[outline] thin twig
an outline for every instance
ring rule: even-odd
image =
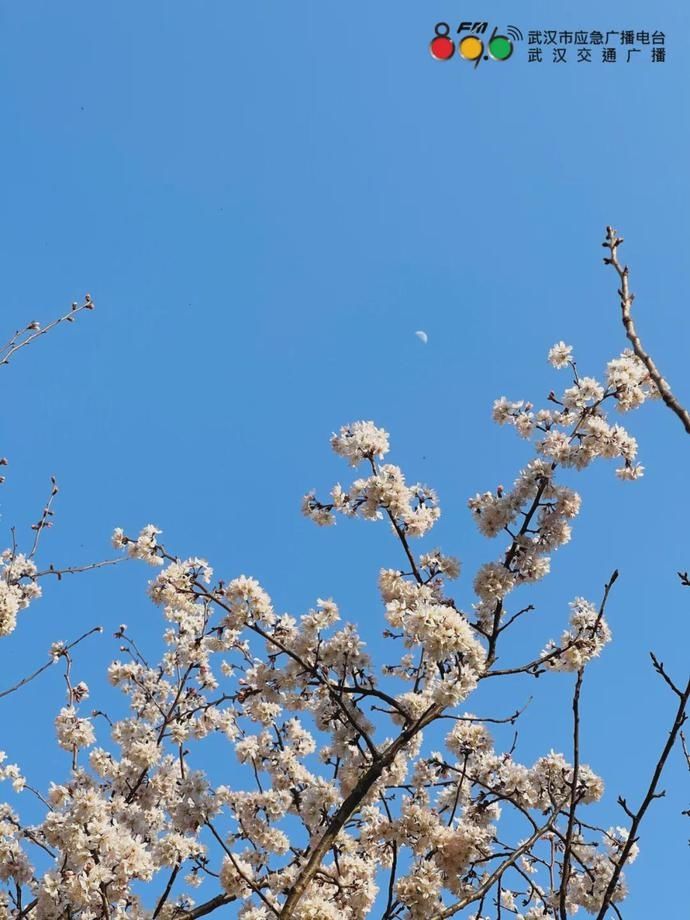
[[[32,673],[18,682],[14,685],[0,692],[0,698],[10,695],[32,681],[49,668],[59,659],[51,656],[47,662]],[[60,655],[71,650],[81,642],[95,633],[99,633],[103,632],[103,627],[97,625],[61,649]]]
[[[73,574],[77,574],[93,570],[108,566],[115,565],[125,561],[126,557],[119,557],[114,559],[105,560],[80,566],[67,567],[59,569],[52,564],[45,570],[37,572],[33,577],[36,579],[49,576],[56,576],[60,581],[64,575]]]
[[[84,310],[93,310],[95,306],[90,295],[86,294],[81,305],[74,301],[69,311],[42,328],[38,322],[32,322],[22,329],[17,331],[13,337],[0,350],[0,366],[8,364],[13,355],[21,349],[26,347],[39,338],[45,335],[59,325],[65,322],[74,322],[76,315]]]

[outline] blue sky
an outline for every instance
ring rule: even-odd
[[[530,452],[512,434],[491,425],[490,404],[500,394],[539,401],[563,380],[544,361],[549,346],[561,337],[574,345],[582,369],[596,374],[623,345],[613,276],[601,265],[603,230],[608,222],[623,230],[641,332],[678,394],[690,402],[688,291],[688,61],[683,55],[690,14],[671,0],[580,4],[560,10],[547,1],[477,5],[381,0],[374,4],[244,2],[87,3],[0,3],[0,47],[2,323],[7,332],[31,319],[47,320],[89,289],[98,308],[3,369],[2,451],[11,461],[0,508],[3,531],[36,520],[52,473],[61,485],[54,531],[44,538],[44,560],[67,565],[106,556],[113,527],[157,523],[174,552],[205,555],[225,579],[244,572],[261,578],[279,608],[300,613],[319,596],[333,595],[376,648],[383,619],[374,583],[380,565],[397,566],[400,557],[385,528],[350,523],[321,532],[299,516],[299,498],[312,486],[325,490],[347,472],[328,449],[330,431],[356,418],[372,418],[391,432],[394,461],[440,491],[444,515],[430,543],[462,557],[466,569],[457,598],[469,607],[473,569],[500,551],[476,534],[465,503],[470,495],[511,481]],[[676,705],[647,665],[653,647],[680,679],[687,668],[687,600],[673,573],[690,565],[687,529],[687,440],[675,419],[654,404],[628,418],[648,473],[639,484],[619,483],[604,465],[578,478],[584,504],[572,543],[557,553],[552,576],[531,595],[539,612],[518,634],[515,655],[537,650],[562,628],[572,596],[598,597],[614,566],[622,571],[608,610],[616,642],[588,674],[584,695],[584,758],[608,780],[611,824],[622,819],[613,802],[620,791],[636,802]],[[53,584],[3,648],[4,683],[22,675],[51,642],[102,622],[107,633],[79,657],[81,675],[94,684],[115,649],[108,635],[123,621],[153,646],[160,620],[143,593],[150,571],[134,565]],[[426,51],[435,22],[482,18],[523,29],[664,30],[667,63],[527,65],[524,45],[506,64],[435,63]],[[687,774],[676,756],[643,837],[625,920],[680,915],[675,886],[651,880],[676,876],[687,868]],[[40,738],[50,728],[60,677],[52,674],[3,706],[3,748],[31,764],[36,784],[68,768],[67,759]],[[567,677],[498,690],[486,703],[509,711],[535,693],[518,749],[526,761],[569,742]],[[29,704],[37,722],[16,721]],[[422,327],[430,336],[426,348],[413,335]]]

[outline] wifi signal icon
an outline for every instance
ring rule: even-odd
[[[523,41],[524,37],[522,31],[517,27],[512,25],[507,27],[507,33],[510,38],[514,41]]]

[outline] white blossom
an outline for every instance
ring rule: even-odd
[[[549,350],[548,357],[549,362],[556,368],[560,369],[566,367],[573,360],[572,355],[572,346],[566,345],[563,341],[559,341]]]

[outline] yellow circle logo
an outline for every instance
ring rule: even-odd
[[[478,61],[482,55],[484,48],[482,41],[473,35],[467,35],[459,43],[458,50],[461,57],[469,61]]]

